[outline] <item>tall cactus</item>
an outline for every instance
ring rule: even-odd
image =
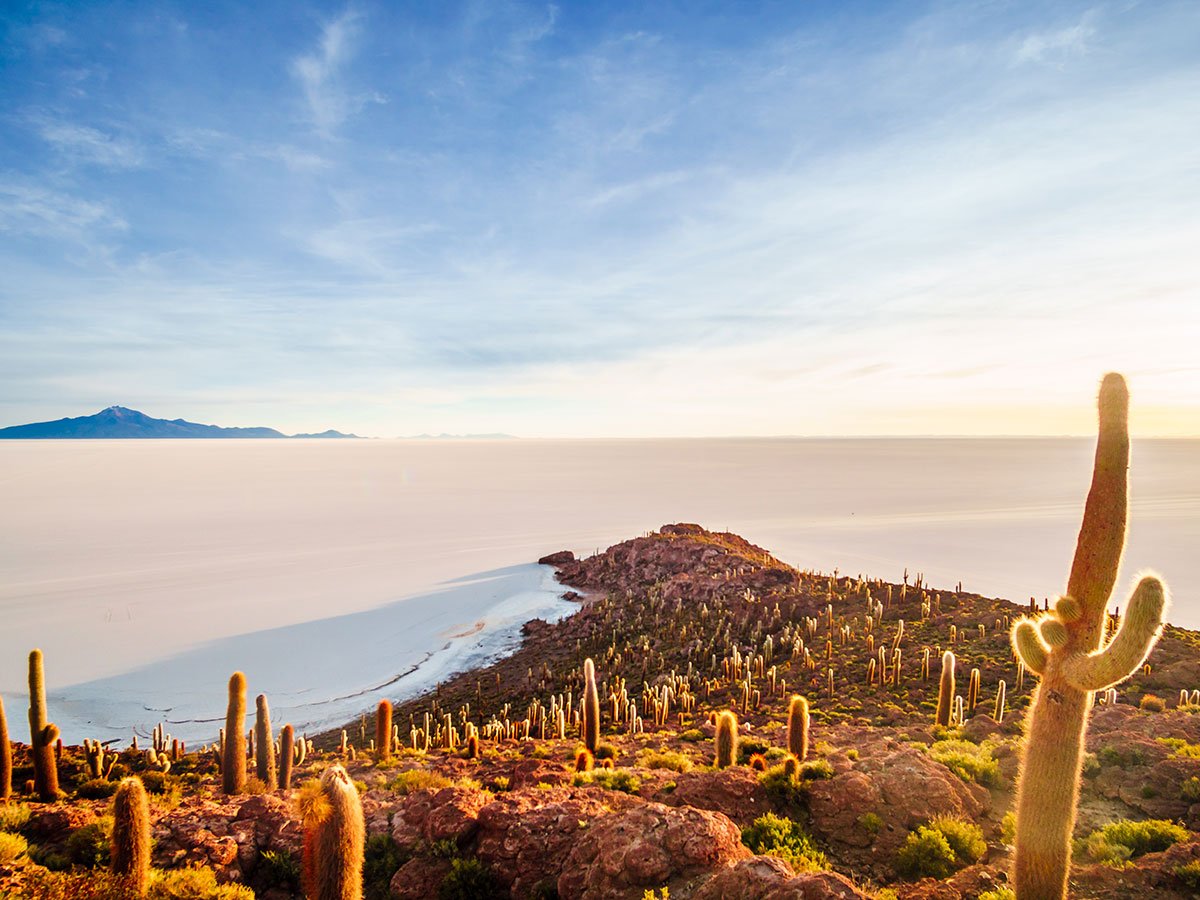
[[[35,649],[29,654],[28,675],[30,697],[29,718],[31,733],[31,751],[34,767],[35,791],[42,802],[52,802],[58,799],[58,777],[55,744],[59,736],[58,727],[47,721],[43,654],[40,649]]]
[[[129,886],[139,898],[145,895],[149,885],[151,842],[148,800],[143,784],[138,777],[130,777],[122,780],[115,794],[113,804],[113,825],[111,843],[111,868],[113,873],[126,879]]]
[[[303,853],[303,870],[305,895],[308,900],[362,900],[365,829],[363,810],[357,789],[342,766],[334,765],[323,771],[319,784],[319,795],[306,801],[301,798],[304,814],[305,833]]]
[[[2,698],[0,698],[0,803],[6,802],[11,795],[12,767],[12,750],[9,738],[6,718]]]
[[[265,784],[268,790],[274,787],[277,780],[276,757],[268,701],[265,694],[260,694],[256,698],[255,747],[256,777]]]
[[[385,761],[390,760],[392,753],[392,729],[393,707],[389,700],[384,699],[379,702],[377,709],[376,722],[375,753],[378,761]]]
[[[1028,715],[1017,801],[1015,871],[1015,893],[1022,900],[1061,900],[1066,894],[1085,734],[1093,691],[1107,689],[1136,671],[1153,647],[1161,631],[1168,596],[1164,584],[1154,575],[1143,576],[1134,590],[1119,630],[1106,646],[1101,647],[1106,609],[1115,583],[1125,539],[1127,509],[1128,427],[1128,393],[1122,376],[1111,373],[1104,378],[1099,393],[1099,428],[1093,476],[1065,596],[1058,600],[1054,610],[1037,620],[1022,619],[1012,627],[1012,644],[1027,670],[1041,677]]]
[[[803,761],[807,758],[809,739],[809,712],[807,700],[803,696],[795,695],[790,700],[787,727],[787,740],[789,753],[797,759]]]
[[[246,710],[246,677],[241,671],[233,673],[229,681],[227,714],[221,766],[223,792],[228,795],[237,795],[245,792],[247,755],[245,722]]]
[[[584,679],[585,683],[583,705],[583,726],[584,742],[587,749],[594,755],[598,746],[600,727],[600,714],[598,690],[597,690],[594,664],[591,658],[586,658],[584,665]]]
[[[278,770],[277,788],[281,790],[289,790],[291,786],[295,752],[294,731],[292,724],[286,724],[281,731],[280,738],[280,756]]]
[[[943,654],[942,667],[935,723],[940,726],[949,726],[951,718],[956,686],[955,673],[955,658],[953,652],[947,651]]]

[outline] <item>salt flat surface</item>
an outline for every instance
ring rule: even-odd
[[[248,672],[251,694],[266,691],[276,705],[313,724],[349,718],[385,693],[395,699],[514,642],[520,619],[570,611],[534,559],[563,547],[585,554],[676,520],[735,531],[797,566],[898,579],[905,567],[932,583],[1021,600],[1062,590],[1090,476],[1093,442],[1080,439],[705,439],[644,441],[0,441],[0,690],[12,710],[25,692],[25,655],[33,645],[44,649],[55,717],[70,741],[148,722],[162,709],[177,734],[209,734],[224,709],[224,682],[235,667]],[[1138,569],[1151,566],[1165,575],[1175,594],[1173,622],[1200,627],[1200,441],[1134,441],[1132,531],[1119,591],[1123,594]]]

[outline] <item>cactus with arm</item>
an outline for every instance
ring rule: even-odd
[[[1139,580],[1120,630],[1106,646],[1101,647],[1108,601],[1115,583],[1125,539],[1129,445],[1127,421],[1128,395],[1123,378],[1109,373],[1102,383],[1099,399],[1099,428],[1094,471],[1065,596],[1057,602],[1054,610],[1036,621],[1023,619],[1013,626],[1012,643],[1023,665],[1041,679],[1028,715],[1017,801],[1015,876],[1016,895],[1023,900],[1061,900],[1066,894],[1084,740],[1093,691],[1107,688],[1130,676],[1150,653],[1161,631],[1168,596],[1161,580],[1151,575]]]

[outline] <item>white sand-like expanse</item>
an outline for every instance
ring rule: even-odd
[[[585,553],[677,520],[736,531],[794,565],[899,579],[905,567],[932,582],[1020,600],[1062,590],[1090,474],[1091,440],[734,440],[646,441],[0,441],[0,687],[13,722],[24,703],[26,653],[36,645],[45,651],[52,710],[67,739],[129,735],[131,728],[150,728],[161,713],[177,736],[211,738],[225,705],[225,682],[235,668],[247,672],[251,692],[270,695],[276,720],[311,729],[351,718],[385,695],[397,700],[514,643],[524,619],[572,611],[535,559],[560,548]],[[1132,530],[1120,592],[1140,567],[1156,567],[1175,589],[1174,622],[1200,626],[1200,441],[1139,441],[1134,443]]]

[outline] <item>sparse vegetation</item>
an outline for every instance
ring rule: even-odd
[[[815,844],[810,836],[795,821],[772,814],[767,814],[758,818],[742,832],[742,841],[753,853],[775,856],[785,860],[798,872],[823,870],[828,868],[828,858]]]

